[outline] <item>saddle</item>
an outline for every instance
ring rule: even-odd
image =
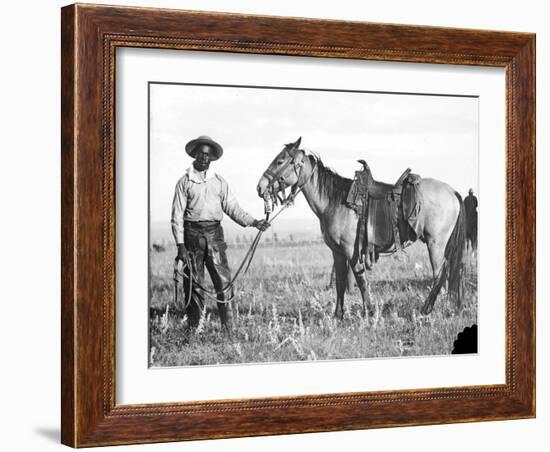
[[[364,262],[367,269],[371,269],[373,264],[378,260],[380,253],[390,253],[400,250],[405,246],[413,242],[420,236],[422,228],[419,224],[420,198],[417,187],[421,177],[412,173],[408,167],[393,185],[378,181],[374,179],[367,163],[363,160],[358,160],[362,165],[362,169],[355,172],[355,176],[346,199],[346,205],[355,210],[359,217],[356,243],[355,247],[361,262]]]

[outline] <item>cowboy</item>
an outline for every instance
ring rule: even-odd
[[[478,201],[472,189],[470,187],[468,196],[464,200],[464,205],[466,217],[466,235],[467,243],[469,243],[472,250],[475,251],[477,248],[477,232],[478,214],[477,209],[478,205]]]
[[[235,197],[229,189],[227,182],[220,175],[209,171],[210,163],[220,158],[223,153],[222,146],[207,136],[201,136],[187,143],[184,150],[195,160],[176,184],[171,217],[172,230],[177,246],[177,260],[190,263],[191,267],[184,271],[184,285],[186,297],[190,302],[186,312],[191,326],[197,326],[204,308],[204,295],[196,283],[201,285],[204,280],[204,269],[207,269],[217,294],[217,303],[222,327],[227,331],[231,330],[232,316],[230,302],[232,295],[232,288],[228,286],[231,280],[231,274],[226,255],[226,246],[221,222],[224,213],[237,223],[244,227],[252,226],[263,231],[270,227],[266,220],[257,220],[239,206]],[[190,272],[194,273],[189,285]]]

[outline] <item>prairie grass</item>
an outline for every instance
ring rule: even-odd
[[[367,274],[373,299],[379,304],[381,316],[375,325],[370,318],[362,318],[362,303],[358,288],[346,294],[344,321],[334,319],[335,289],[329,285],[332,258],[329,249],[322,242],[280,247],[274,246],[260,247],[248,273],[238,280],[233,312],[233,332],[230,338],[222,332],[215,303],[207,299],[207,308],[197,328],[193,330],[188,327],[185,315],[172,304],[173,285],[172,270],[174,249],[151,251],[150,366],[172,366],[369,358],[450,354],[457,335],[467,326],[477,323],[477,269],[475,260],[468,256],[465,272],[465,291],[461,309],[457,308],[444,293],[440,295],[431,314],[423,317],[419,312],[431,285],[431,270],[425,245],[418,243],[397,254],[381,258],[373,270]],[[227,250],[231,268],[235,269],[246,251],[245,247],[231,247]]]

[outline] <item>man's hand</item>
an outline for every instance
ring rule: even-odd
[[[254,220],[252,226],[258,229],[259,230],[263,231],[267,230],[270,226],[270,223],[268,222],[264,219],[260,220]]]
[[[188,251],[183,243],[178,243],[177,246],[178,252],[176,258],[178,260],[185,261],[185,259],[189,256],[189,252]]]

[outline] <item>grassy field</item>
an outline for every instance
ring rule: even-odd
[[[344,321],[338,321],[333,316],[335,305],[335,288],[328,287],[332,262],[330,251],[322,242],[290,246],[260,247],[248,274],[237,282],[234,310],[234,331],[230,340],[223,335],[214,301],[207,301],[207,309],[197,329],[193,331],[188,328],[185,316],[172,305],[173,282],[172,277],[174,249],[151,251],[150,356],[150,366],[170,366],[364,358],[450,354],[456,337],[466,326],[477,323],[477,271],[475,261],[471,259],[466,264],[465,298],[459,312],[446,295],[440,295],[431,314],[423,317],[419,312],[431,284],[431,271],[425,245],[418,243],[395,255],[381,258],[373,271],[368,273],[372,295],[380,305],[381,315],[376,325],[361,316],[361,298],[357,288],[346,295]],[[237,267],[247,249],[229,246],[228,252],[231,268]]]

